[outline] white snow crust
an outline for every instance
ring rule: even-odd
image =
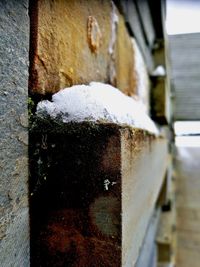
[[[114,123],[122,125],[126,125],[146,130],[157,135],[158,135],[158,130],[154,123],[146,113],[143,105],[132,98],[127,96],[117,89],[110,85],[97,82],[92,82],[88,85],[76,85],[62,90],[52,96],[52,101],[45,100],[38,103],[36,112],[38,116],[43,118],[48,115],[54,119],[62,120],[63,123],[74,122],[80,122],[87,121],[105,123]]]
[[[154,71],[153,70],[152,76],[165,76],[166,74],[166,72],[164,66],[160,65],[159,66],[158,65]]]
[[[112,55],[114,51],[114,47],[117,35],[116,30],[117,32],[117,25],[119,21],[118,15],[117,14],[117,10],[115,5],[112,0],[111,2],[112,6],[111,19],[111,38],[108,51],[109,51],[109,54]]]
[[[137,81],[137,91],[138,99],[144,104],[146,113],[148,113],[150,108],[149,106],[150,100],[150,96],[149,98],[150,92],[149,94],[150,88],[149,79],[147,70],[144,60],[137,43],[135,39],[133,38],[131,38],[132,43],[133,47],[134,54],[135,72],[135,77]]]

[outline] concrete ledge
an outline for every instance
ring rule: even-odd
[[[165,175],[167,164],[167,143],[165,139],[161,138],[156,138],[146,132],[130,131],[123,128],[121,138],[121,144],[122,150],[121,152],[122,158],[121,162],[122,166],[122,231],[122,266],[134,266],[137,260],[139,253],[147,228],[150,219],[152,215],[157,198]]]
[[[106,266],[134,266],[138,256],[148,224],[152,214],[154,205],[163,180],[166,166],[167,148],[166,140],[152,135],[145,131],[111,124],[104,125],[85,123],[61,125],[49,122],[39,122],[30,135],[30,195],[31,225],[31,266],[68,266],[71,264],[78,267]]]

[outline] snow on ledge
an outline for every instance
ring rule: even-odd
[[[48,115],[52,118],[61,120],[65,123],[72,122],[80,122],[87,121],[107,123],[114,123],[122,125],[127,125],[146,130],[157,135],[159,133],[157,128],[154,123],[145,112],[144,106],[139,102],[130,97],[127,96],[117,89],[110,85],[97,82],[92,82],[88,85],[76,85],[62,90],[52,96],[52,101],[45,100],[38,103],[36,112],[37,116],[43,118]]]

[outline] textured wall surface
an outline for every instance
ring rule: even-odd
[[[125,93],[131,95],[137,91],[135,87],[134,60],[133,49],[130,37],[126,29],[124,19],[112,2],[104,0],[82,1],[66,1],[62,0],[54,1],[47,0],[43,1],[31,1],[31,33],[32,31],[31,54],[32,59],[31,65],[30,90],[34,93],[42,94],[53,93],[63,88],[71,86],[75,84],[89,83],[91,81],[97,81],[109,83],[116,86]]]
[[[60,124],[60,127],[54,121],[41,121],[35,129],[30,132],[30,187],[31,197],[30,201],[31,243],[31,266],[37,267],[54,266],[61,267],[65,266],[82,267],[121,267],[121,188],[120,165],[120,134],[119,127],[115,125],[105,125],[88,123],[78,124]]]
[[[77,123],[71,124],[59,123],[47,120],[38,120],[38,124],[30,133],[30,181],[31,199],[30,203],[31,233],[31,266],[43,266],[104,267],[126,267],[135,266],[149,222],[153,212],[154,206],[164,178],[164,174],[166,170],[167,144],[164,138],[158,138],[142,130],[108,124]]]
[[[29,237],[28,214],[28,200],[27,196],[28,190],[27,181],[28,173],[27,164],[28,160],[27,155],[27,151],[28,135],[27,130],[28,122],[27,117],[28,75],[28,57],[29,35],[28,1],[24,0],[13,0],[7,1],[1,0],[0,3],[0,87],[0,101],[1,105],[0,114],[1,133],[0,148],[1,152],[0,159],[0,169],[1,173],[0,182],[0,263],[1,267],[25,267],[29,266]]]
[[[147,133],[138,133],[134,129],[132,134],[129,134],[126,130],[122,132],[121,149],[121,154],[122,160],[121,164],[122,186],[122,245],[123,249],[122,256],[122,266],[125,267],[135,266],[139,255],[149,222],[153,212],[165,175],[167,164],[167,143],[166,139],[152,136]]]

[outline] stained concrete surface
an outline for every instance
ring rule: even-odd
[[[102,267],[133,266],[137,259],[142,242],[146,232],[147,226],[152,214],[156,199],[162,183],[166,169],[167,147],[167,141],[163,138],[156,137],[142,130],[108,124],[76,123],[72,124],[62,124],[55,121],[37,119],[30,130],[29,139],[30,187],[31,194],[30,203],[31,245],[31,266],[53,266]]]
[[[176,179],[176,198],[177,220],[177,262],[176,267],[200,267],[200,147],[188,147],[180,146],[182,147],[177,147],[175,175]]]

